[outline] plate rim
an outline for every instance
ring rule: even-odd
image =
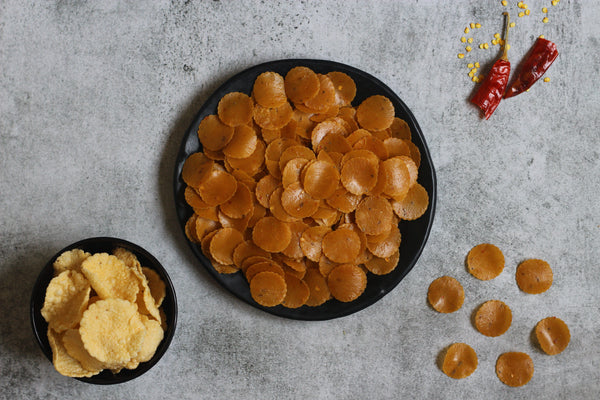
[[[199,107],[186,130],[182,139],[176,156],[173,177],[173,186],[174,204],[177,218],[185,240],[199,262],[218,283],[222,287],[239,299],[253,307],[281,318],[306,321],[321,321],[335,319],[350,315],[367,308],[395,289],[398,285],[414,267],[419,259],[428,241],[434,221],[437,201],[437,179],[434,164],[424,135],[412,111],[396,93],[382,81],[370,74],[358,68],[339,62],[325,59],[303,58],[285,58],[259,63],[243,69],[233,74],[214,90]],[[411,131],[415,131],[422,144],[419,148],[422,160],[426,159],[431,178],[431,188],[429,208],[426,212],[429,216],[422,240],[411,261],[388,289],[380,291],[366,300],[358,303],[352,302],[344,303],[346,307],[335,315],[305,314],[299,314],[292,312],[300,309],[283,309],[287,312],[280,312],[283,306],[271,307],[264,307],[255,302],[249,301],[239,293],[227,286],[222,280],[222,275],[213,268],[209,261],[198,249],[199,245],[191,242],[185,234],[185,222],[179,217],[178,200],[179,194],[178,190],[181,170],[179,167],[188,152],[186,145],[192,132],[196,131],[200,118],[206,111],[207,105],[215,101],[216,96],[220,98],[224,89],[241,77],[254,71],[261,71],[268,67],[277,66],[281,64],[310,65],[317,65],[322,68],[332,70],[346,70],[367,80],[389,92],[393,96],[393,101],[401,105],[402,113],[406,115]],[[317,310],[321,306],[310,308]],[[200,147],[194,151],[201,150],[201,143]]]

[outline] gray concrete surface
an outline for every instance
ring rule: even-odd
[[[600,284],[599,122],[600,4],[592,1],[527,1],[532,15],[518,19],[516,1],[508,5],[518,26],[511,32],[511,59],[515,66],[540,33],[557,43],[560,55],[548,74],[552,81],[535,85],[531,92],[502,103],[489,122],[481,119],[467,100],[475,87],[468,77],[468,61],[488,65],[498,53],[477,49],[477,43],[489,40],[502,26],[500,1],[298,1],[28,2],[9,0],[0,4],[0,398],[122,398],[293,399],[500,398],[591,399],[600,396],[600,356],[598,288]],[[394,291],[368,309],[342,319],[311,323],[276,318],[242,303],[217,285],[195,260],[177,224],[172,195],[172,176],[177,148],[197,109],[216,87],[239,70],[264,61],[293,57],[331,59],[361,68],[387,83],[411,107],[428,141],[438,175],[438,208],[430,240],[416,267]],[[116,236],[138,243],[152,252],[169,270],[179,297],[179,325],[170,349],[160,363],[139,379],[112,387],[97,387],[60,376],[43,356],[31,333],[28,317],[30,291],[39,270],[57,250],[77,240],[98,235]],[[487,338],[475,331],[470,317],[478,305],[491,298],[503,299],[513,310],[513,325],[503,337]],[[506,270],[494,281],[479,282],[466,272],[463,262],[470,247],[488,241],[504,250]],[[426,304],[427,287],[434,278],[448,274],[458,278],[466,289],[464,308],[451,315],[439,315]],[[552,314],[564,319],[571,329],[572,341],[564,353],[550,357],[538,350],[529,337],[537,321]],[[529,352],[535,364],[534,378],[525,388],[508,388],[495,377],[494,365],[499,353],[512,350]],[[479,355],[479,367],[471,377],[457,382],[442,374],[435,359],[452,342],[469,342]],[[546,259],[554,269],[555,283],[545,294],[534,296],[518,291],[513,275],[520,260],[533,257]],[[463,60],[458,59],[465,24],[480,21],[482,28],[473,32],[475,50]],[[542,24],[542,6],[549,7],[549,23]]]

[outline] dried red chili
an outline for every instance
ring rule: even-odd
[[[509,88],[504,94],[504,98],[509,98],[517,95],[527,90],[541,77],[542,77],[558,55],[557,47],[555,43],[543,38],[538,38],[530,52],[528,57],[523,63],[519,73]]]
[[[508,32],[510,20],[509,13],[502,13],[506,16],[505,25],[505,32],[504,45],[502,57],[495,62],[481,85],[471,100],[477,106],[484,112],[486,120],[490,117],[498,106],[504,94],[507,85],[511,67],[507,57],[508,41]]]

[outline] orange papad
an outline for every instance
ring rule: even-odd
[[[568,327],[566,323],[557,317],[548,317],[538,322],[535,328],[535,334],[540,346],[544,352],[550,355],[555,355],[561,353],[569,344],[571,335]]]
[[[505,263],[504,256],[498,247],[492,244],[485,243],[476,246],[468,253],[467,260],[467,268],[472,275],[481,280],[490,280],[498,276],[503,271]]]
[[[544,292],[549,289],[553,281],[553,273],[549,264],[545,261],[538,259],[529,259],[520,263],[516,272],[516,280],[520,289],[529,294],[539,294]]]
[[[509,328],[512,322],[512,313],[509,307],[504,302],[497,300],[491,300],[482,304],[477,311],[475,317],[475,323],[477,330],[485,336],[494,337],[504,334]]]
[[[534,365],[532,359],[528,354],[521,352],[508,352],[500,355],[496,363],[496,373],[499,379],[505,384],[512,387],[518,387],[527,384],[533,376],[534,370]]]
[[[450,377],[456,379],[462,379],[471,375],[476,369],[478,365],[478,359],[476,353],[471,346],[464,343],[454,343],[448,348],[444,357],[442,368],[443,372]]]
[[[448,276],[443,276],[436,279],[430,284],[428,292],[428,301],[435,310],[441,313],[451,313],[456,311],[461,308],[464,302],[465,295],[464,290],[459,281],[452,277]]]

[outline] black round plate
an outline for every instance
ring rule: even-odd
[[[81,249],[92,254],[102,252],[111,253],[115,248],[120,247],[130,251],[136,255],[142,266],[150,268],[157,272],[165,284],[166,290],[166,296],[161,306],[166,316],[167,329],[164,334],[163,340],[159,345],[154,355],[149,361],[142,363],[135,369],[123,369],[115,375],[109,370],[105,370],[92,377],[75,378],[83,382],[102,385],[116,384],[128,381],[142,375],[156,364],[168,349],[176,329],[178,308],[175,291],[171,281],[165,269],[154,256],[141,247],[125,240],[111,237],[96,237],[79,241],[68,246],[55,254],[44,267],[39,275],[33,288],[30,307],[30,315],[33,331],[37,341],[46,357],[52,362],[52,352],[47,335],[48,325],[41,313],[45,298],[46,289],[52,278],[54,272],[53,263],[63,252],[75,249]]]
[[[425,140],[418,124],[410,110],[392,90],[376,78],[356,68],[332,61],[308,59],[285,59],[257,65],[241,72],[231,78],[215,91],[200,109],[184,137],[176,161],[174,177],[174,187],[176,211],[182,230],[193,211],[186,203],[184,197],[185,184],[181,178],[181,172],[184,162],[189,155],[202,150],[197,134],[198,125],[205,116],[216,113],[219,100],[227,93],[237,91],[250,94],[256,77],[265,71],[274,71],[284,76],[294,66],[306,66],[318,73],[327,73],[333,71],[341,71],[353,78],[357,87],[357,93],[352,105],[358,105],[367,97],[378,94],[388,97],[394,105],[397,117],[404,119],[410,127],[412,134],[412,140],[420,150],[422,159],[419,171],[419,183],[425,187],[430,197],[430,204],[426,213],[416,221],[401,221],[399,225],[402,235],[399,264],[396,269],[388,275],[380,276],[368,274],[368,282],[365,292],[356,300],[346,304],[333,299],[318,307],[305,306],[295,309],[286,308],[282,306],[264,307],[256,303],[250,295],[249,286],[241,272],[229,275],[220,274],[212,268],[210,262],[203,254],[199,245],[187,241],[200,262],[219,283],[239,298],[255,307],[277,316],[301,320],[325,320],[345,316],[363,309],[376,302],[395,287],[414,266],[422,251],[427,240],[433,220],[436,202],[436,183],[434,167]]]

